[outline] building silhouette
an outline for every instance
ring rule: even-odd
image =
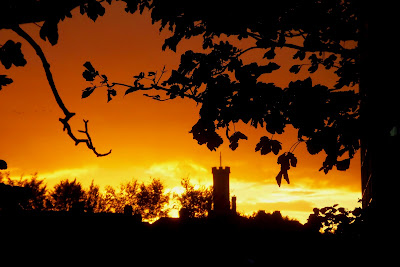
[[[220,167],[212,167],[213,181],[213,201],[212,214],[216,216],[225,216],[233,214],[236,214],[236,196],[232,196],[232,208],[230,201],[229,183],[230,167],[225,167],[220,166]]]

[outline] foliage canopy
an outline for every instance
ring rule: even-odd
[[[116,86],[126,87],[125,95],[139,91],[146,91],[144,95],[160,101],[181,97],[191,99],[200,104],[199,119],[190,132],[200,145],[204,144],[211,150],[215,150],[224,142],[218,129],[226,129],[226,135],[232,150],[237,148],[240,140],[246,140],[247,136],[243,133],[232,129],[236,123],[240,122],[265,129],[266,135],[261,138],[255,149],[264,155],[274,152],[282,169],[276,178],[279,185],[282,177],[289,182],[288,169],[296,166],[297,160],[293,152],[299,143],[305,143],[310,154],[325,152],[326,157],[320,169],[327,173],[334,167],[340,170],[346,170],[359,147],[360,132],[359,121],[359,94],[349,88],[359,84],[359,49],[357,45],[359,38],[359,1],[341,0],[321,1],[317,0],[247,1],[245,5],[234,4],[230,1],[194,1],[174,0],[169,1],[155,0],[120,0],[126,4],[125,11],[129,13],[148,11],[151,15],[152,22],[160,25],[160,30],[168,30],[172,35],[165,40],[162,49],[170,49],[174,51],[182,40],[201,36],[203,52],[186,51],[182,54],[179,67],[165,80],[161,79],[166,70],[145,72],[135,75],[133,84],[112,83],[107,75],[99,73],[90,62],[85,62],[83,76],[87,81],[99,83],[83,90],[82,97],[86,98],[97,88],[106,87],[108,102],[117,95]],[[29,22],[45,21],[40,30],[40,37],[54,45],[58,42],[58,23],[71,15],[71,10],[79,6],[81,14],[85,14],[94,21],[105,14],[105,1],[88,0],[62,1],[60,7],[51,9],[44,8],[52,6],[48,1],[28,1],[33,9],[38,4],[51,13],[42,13],[31,16]],[[323,68],[337,74],[337,81],[331,89],[326,85],[316,83],[310,78],[288,81],[287,87],[282,88],[272,82],[266,82],[266,74],[273,73],[281,67],[276,58],[285,48],[292,51],[293,64],[288,71],[294,74],[307,72],[311,74]],[[9,40],[0,47],[0,60],[6,68],[25,65],[20,43]],[[287,125],[291,125],[298,130],[298,142],[288,151],[283,152],[281,144],[274,136],[283,133]],[[105,155],[96,152],[90,138],[85,121],[87,139],[81,140],[73,136],[67,120],[74,115],[56,100],[66,115],[66,119],[60,119],[68,133],[76,143],[83,142],[99,156]],[[11,28],[24,37],[18,25],[26,20],[8,15],[0,20],[1,28]],[[263,57],[246,64],[242,57],[251,50],[262,51]],[[4,8],[13,14],[20,9],[27,10],[23,5],[11,5],[6,3]],[[6,76],[0,75],[0,89],[13,81]],[[246,48],[239,48],[236,44],[245,41],[251,45]],[[160,92],[164,94],[148,94],[147,91]],[[107,0],[108,5],[118,1]]]

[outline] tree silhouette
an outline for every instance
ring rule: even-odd
[[[78,138],[72,131],[69,121],[75,114],[66,107],[57,89],[50,69],[50,65],[42,49],[32,37],[19,27],[20,24],[27,23],[44,22],[40,30],[40,36],[43,40],[47,40],[54,46],[58,40],[58,31],[57,24],[66,17],[71,17],[70,11],[77,6],[81,6],[81,13],[87,13],[90,18],[94,20],[98,17],[93,15],[93,10],[98,9],[100,4],[94,0],[90,1],[80,0],[55,2],[44,0],[39,1],[31,0],[19,0],[15,1],[2,1],[0,4],[0,29],[11,29],[32,46],[41,61],[50,87],[57,104],[64,114],[64,118],[58,119],[63,125],[63,129],[76,144],[85,143],[89,149],[93,151],[96,156],[105,156],[111,153],[111,149],[108,153],[99,153],[94,146],[88,130],[88,120],[84,120],[85,129],[78,132],[85,134],[85,138]],[[21,43],[8,40],[4,45],[0,44],[0,61],[7,70],[13,65],[18,67],[23,66],[27,63],[21,51]],[[0,90],[5,86],[13,82],[13,80],[5,75],[0,75]]]
[[[0,170],[4,170],[7,169],[7,164],[4,160],[0,160]]]
[[[44,182],[44,180],[39,180],[37,173],[33,174],[29,179],[25,179],[24,180],[22,176],[19,180],[12,180],[9,172],[1,173],[0,171],[0,182],[11,186],[18,187],[24,189],[27,194],[26,199],[18,205],[24,210],[33,210],[40,211],[46,209],[47,197],[47,186]]]
[[[240,140],[246,140],[248,136],[234,129],[237,122],[243,122],[256,128],[261,127],[271,136],[262,136],[255,149],[264,155],[270,153],[281,154],[277,159],[282,169],[276,178],[279,185],[282,177],[289,182],[288,169],[296,166],[297,160],[293,152],[299,143],[305,143],[310,155],[325,151],[326,157],[320,169],[327,173],[335,166],[338,170],[346,170],[360,145],[359,94],[349,88],[359,84],[359,50],[357,45],[359,39],[358,2],[337,0],[329,1],[278,1],[268,2],[268,8],[262,8],[261,2],[250,2],[245,5],[233,5],[225,1],[206,1],[198,5],[178,0],[173,1],[129,1],[126,11],[132,13],[147,8],[151,13],[152,21],[161,23],[160,30],[168,29],[173,35],[165,40],[163,47],[175,51],[181,40],[202,36],[204,52],[187,51],[181,55],[181,61],[177,70],[173,70],[169,78],[160,84],[160,80],[165,71],[158,73],[154,71],[138,73],[132,85],[109,81],[108,75],[102,74],[92,66],[90,62],[86,62],[83,77],[90,82],[97,80],[98,84],[87,88],[83,91],[82,98],[88,97],[96,88],[106,87],[109,102],[117,93],[116,86],[126,87],[125,95],[138,91],[150,91],[163,92],[165,97],[155,94],[143,94],[158,101],[162,101],[179,97],[192,99],[201,105],[199,120],[192,128],[193,137],[200,145],[204,144],[213,151],[223,143],[223,138],[216,131],[224,128],[232,150],[237,148]],[[302,72],[314,73],[321,68],[333,72],[338,78],[334,87],[313,83],[311,78],[290,81],[287,87],[282,88],[273,83],[265,83],[266,75],[281,68],[274,60],[279,53],[283,53],[290,49],[293,54],[293,62],[288,72],[295,74]],[[284,132],[286,125],[291,125],[298,130],[298,140],[289,151],[281,152],[281,143],[273,137]],[[261,51],[262,56],[247,65],[243,61],[244,55],[256,50]],[[245,41],[251,44],[245,49],[233,44]]]
[[[356,208],[352,211],[347,210],[342,207],[338,207],[338,204],[334,204],[336,205],[325,207],[320,209],[316,208],[313,209],[313,214],[310,214],[307,222],[304,226],[315,231],[322,231],[325,233],[341,235],[348,234],[348,228],[358,220],[360,220],[362,214],[360,208]]]
[[[121,183],[117,190],[111,186],[105,186],[105,192],[102,197],[102,207],[101,211],[116,213],[124,213],[128,210],[127,207],[131,207],[134,214],[140,214],[142,218],[148,221],[152,221],[160,217],[166,216],[169,211],[168,205],[170,200],[169,196],[164,192],[165,188],[163,183],[158,179],[152,179],[149,184],[141,183],[140,185],[137,180],[134,179],[125,183]]]
[[[106,186],[105,193],[103,197],[104,201],[104,208],[103,208],[105,212],[110,212],[123,213],[125,206],[132,206],[133,211],[137,212],[137,194],[139,186],[137,180],[132,180],[125,183],[121,183],[117,192],[114,188],[110,186]]]
[[[53,189],[50,193],[51,199],[52,209],[58,211],[71,211],[71,209],[76,207],[84,203],[85,197],[85,193],[80,182],[77,182],[75,178],[72,182],[67,179],[65,179],[56,184]]]
[[[88,190],[85,191],[84,196],[85,210],[88,212],[96,212],[94,213],[102,212],[104,209],[104,203],[101,192],[100,191],[100,187],[97,185],[95,185],[93,179],[92,181],[88,189]]]
[[[202,36],[204,52],[187,51],[181,55],[181,61],[177,70],[173,70],[168,79],[160,81],[165,71],[135,74],[134,84],[124,84],[110,81],[107,75],[99,73],[89,61],[85,63],[84,78],[92,83],[97,78],[98,84],[86,88],[81,97],[88,97],[96,88],[105,87],[109,101],[117,95],[117,86],[126,87],[125,94],[146,90],[145,95],[159,101],[180,97],[192,99],[201,105],[198,122],[190,129],[194,139],[201,145],[205,144],[211,151],[223,144],[223,138],[216,131],[224,128],[232,150],[236,150],[240,140],[248,139],[245,134],[235,130],[235,123],[241,122],[265,129],[266,133],[255,148],[263,154],[272,153],[279,154],[278,161],[282,169],[276,178],[279,185],[282,177],[289,182],[288,169],[297,165],[292,163],[297,160],[293,152],[299,143],[305,143],[310,155],[325,151],[326,157],[320,169],[326,173],[334,167],[340,170],[346,170],[359,147],[360,131],[358,94],[347,88],[359,84],[359,66],[360,52],[357,44],[360,37],[359,22],[359,1],[341,0],[322,1],[306,0],[270,1],[266,3],[255,1],[246,2],[246,5],[234,5],[229,1],[204,1],[195,4],[180,0],[163,1],[157,0],[123,0],[126,4],[125,11],[129,13],[142,12],[147,8],[151,14],[152,22],[161,24],[160,30],[169,30],[173,35],[166,39],[162,48],[175,51],[181,40]],[[7,2],[0,5],[4,15],[0,21],[0,27],[12,29],[33,47],[41,60],[52,91],[57,103],[66,117],[60,119],[69,136],[78,144],[83,142],[99,157],[110,153],[99,154],[94,147],[85,122],[84,138],[76,138],[68,121],[75,115],[66,108],[55,86],[48,63],[43,52],[36,42],[17,25],[22,23],[44,21],[40,31],[40,37],[54,45],[58,42],[58,23],[66,17],[70,18],[72,9],[79,6],[81,14],[85,14],[94,21],[105,13],[104,1],[89,0],[61,1],[57,8],[49,1],[38,1],[28,0],[23,6],[20,1],[13,5]],[[293,52],[293,61],[288,72],[295,74],[302,72],[314,73],[321,68],[332,71],[339,78],[333,88],[314,83],[311,78],[290,81],[287,87],[282,88],[273,83],[265,82],[266,74],[272,73],[282,67],[273,59],[286,48]],[[21,52],[21,44],[10,40],[1,47],[0,59],[5,67],[23,66],[26,62]],[[298,140],[289,151],[282,152],[280,141],[274,139],[275,134],[282,134],[288,124],[298,129]],[[246,65],[242,58],[251,51],[261,51],[263,56]],[[5,86],[13,81],[2,74],[0,81],[0,86]],[[147,91],[163,92],[165,97],[155,94],[148,94]],[[235,43],[249,43],[249,47],[241,48]],[[108,5],[117,1],[107,0]]]
[[[151,183],[147,185],[143,183],[139,186],[139,190],[136,195],[137,203],[137,211],[141,214],[143,219],[149,220],[153,220],[159,217],[167,216],[169,210],[167,206],[169,202],[169,195],[164,193],[164,186],[162,182],[158,179],[152,179]]]
[[[201,187],[197,189],[191,184],[189,178],[184,178],[181,182],[182,187],[184,188],[184,192],[180,195],[176,197],[182,207],[180,213],[181,217],[197,218],[202,217],[206,217],[211,207],[212,199],[212,188]]]

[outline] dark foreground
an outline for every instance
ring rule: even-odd
[[[0,267],[6,262],[14,262],[8,266],[21,266],[27,263],[40,265],[48,263],[54,266],[66,265],[79,266],[94,266],[98,264],[102,266],[120,266],[124,265],[137,266],[265,266],[303,264],[307,266],[360,266],[375,257],[381,258],[379,266],[386,258],[372,248],[377,241],[358,235],[342,237],[322,235],[309,229],[297,222],[289,221],[257,221],[236,216],[230,217],[182,220],[169,218],[163,218],[153,224],[142,223],[139,217],[116,214],[85,214],[75,215],[67,213],[41,213],[31,214],[27,213],[10,216],[0,216],[1,236],[1,252]]]

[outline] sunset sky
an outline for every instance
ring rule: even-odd
[[[268,134],[261,129],[255,129],[239,123],[235,129],[248,135],[249,140],[240,142],[237,151],[230,151],[226,137],[223,144],[217,151],[210,152],[207,147],[198,145],[189,132],[198,119],[199,106],[193,101],[181,98],[162,102],[155,101],[136,92],[123,97],[125,87],[120,89],[116,97],[108,104],[106,90],[97,89],[89,98],[81,99],[82,90],[90,85],[82,77],[85,62],[90,61],[97,70],[107,75],[110,81],[133,84],[133,76],[141,72],[160,71],[165,64],[167,72],[178,66],[181,53],[189,49],[201,51],[201,39],[186,40],[179,45],[176,53],[162,50],[163,40],[171,34],[167,31],[159,33],[159,25],[152,25],[149,14],[127,14],[122,3],[113,3],[112,7],[106,4],[106,14],[95,22],[80,14],[78,8],[72,12],[73,18],[67,19],[59,24],[60,39],[55,47],[40,39],[38,25],[21,25],[42,48],[50,64],[57,88],[68,109],[78,114],[70,121],[74,132],[84,129],[83,119],[89,120],[89,131],[98,152],[104,153],[112,149],[111,155],[98,158],[84,144],[76,145],[62,130],[62,124],[57,120],[64,115],[55,102],[40,61],[32,47],[10,30],[0,30],[0,43],[4,43],[9,39],[22,42],[22,50],[28,63],[25,67],[13,67],[7,71],[1,64],[0,73],[13,79],[14,83],[4,87],[0,92],[0,159],[6,160],[12,177],[17,178],[23,175],[27,178],[37,171],[40,178],[44,178],[49,188],[64,178],[78,179],[86,188],[92,180],[103,189],[107,185],[117,186],[121,183],[134,179],[148,183],[151,178],[160,178],[169,189],[180,186],[181,178],[189,177],[194,184],[212,185],[211,167],[219,165],[219,153],[222,152],[222,165],[231,167],[231,195],[237,195],[237,211],[249,214],[260,209],[270,212],[280,210],[282,214],[299,220],[304,224],[313,208],[336,204],[351,209],[359,205],[358,200],[361,196],[360,161],[358,152],[347,172],[333,170],[326,175],[318,171],[324,159],[323,152],[316,156],[309,155],[304,144],[300,144],[295,151],[298,161],[298,166],[289,170],[290,185],[283,182],[281,188],[276,184],[275,177],[281,169],[274,154],[263,156],[253,151],[261,136]],[[296,75],[288,72],[293,63],[289,61],[295,52],[289,48],[279,52],[275,60],[282,68],[262,78],[285,88],[291,80],[307,78],[310,74],[304,71]],[[283,151],[287,151],[296,140],[296,131],[288,126],[283,135],[273,137],[283,143]],[[320,70],[312,75],[313,83],[333,84],[336,78],[332,73]],[[259,58],[257,53],[249,53],[247,60]]]

